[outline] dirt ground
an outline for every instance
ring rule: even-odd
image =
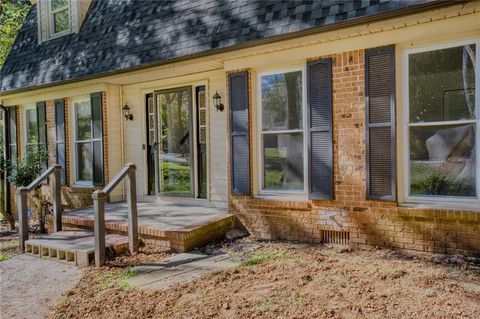
[[[405,256],[390,250],[354,250],[345,248],[281,243],[261,243],[255,251],[243,251],[242,246],[246,241],[235,243],[209,249],[225,249],[231,253],[242,255],[245,261],[240,267],[206,275],[190,283],[176,285],[164,291],[148,291],[130,288],[125,279],[136,275],[128,266],[162,255],[157,252],[150,257],[147,250],[141,257],[125,257],[115,260],[109,267],[99,270],[88,267],[83,278],[56,309],[55,318],[208,318],[479,318],[480,308],[480,272],[477,266],[471,266],[463,259],[437,257],[429,259]]]

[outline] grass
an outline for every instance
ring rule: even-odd
[[[6,241],[1,243],[0,246],[0,262],[2,262],[8,260],[13,256],[16,254],[18,246],[18,240],[9,240],[11,241]]]
[[[257,253],[248,258],[248,260],[244,263],[248,266],[251,266],[256,265],[262,263],[266,261],[270,258],[269,256],[263,253]]]
[[[110,287],[117,287],[124,290],[127,290],[131,288],[130,284],[128,283],[128,279],[135,277],[140,273],[131,267],[129,267],[113,273],[111,272],[106,273],[99,281],[101,289],[106,289]]]
[[[0,252],[0,262],[2,262],[10,259],[12,257],[8,254],[3,252]]]
[[[278,249],[273,251],[267,252],[260,250],[258,251],[247,259],[244,263],[244,265],[249,266],[260,264],[267,261],[271,259],[280,260],[285,260],[289,259],[294,260],[298,260],[298,256],[297,256],[286,251],[282,249]]]

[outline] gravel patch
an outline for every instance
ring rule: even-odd
[[[32,319],[49,317],[53,314],[51,308],[60,302],[63,294],[77,285],[82,276],[82,270],[74,266],[67,265],[56,261],[44,259],[28,255],[22,254],[0,263],[0,318],[13,318],[17,319],[24,318]]]

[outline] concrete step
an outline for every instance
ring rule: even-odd
[[[35,255],[41,258],[46,258],[55,259],[70,264],[82,267],[94,263],[94,232],[85,230],[74,230],[70,231],[64,231],[53,233],[43,237],[29,240],[25,244],[25,253]],[[113,234],[106,234],[106,248],[114,251],[116,255],[122,254],[128,250],[128,236]]]

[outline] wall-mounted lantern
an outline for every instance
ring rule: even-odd
[[[133,118],[133,116],[134,115],[130,114],[130,109],[128,105],[126,104],[125,104],[122,109],[123,115],[126,120],[131,120],[132,122]]]
[[[224,106],[221,102],[221,97],[218,93],[217,90],[213,97],[213,99],[214,105],[217,110],[218,111],[223,112],[224,108]]]

